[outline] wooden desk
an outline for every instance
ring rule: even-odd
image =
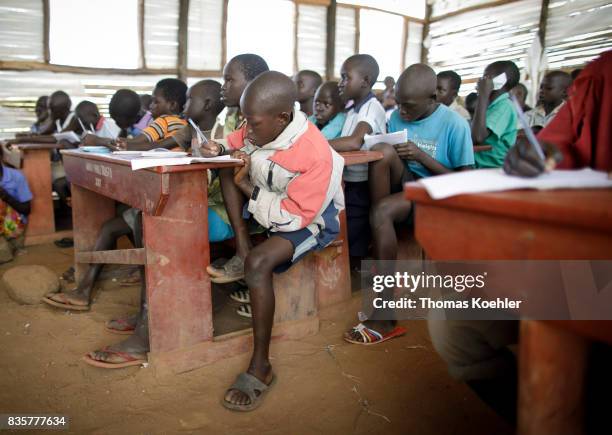
[[[524,259],[561,260],[612,259],[612,190],[522,191],[465,195],[434,201],[421,186],[406,185],[405,198],[416,202],[415,215],[415,236],[431,259],[438,260],[501,260]],[[559,321],[555,322],[521,321],[519,350],[519,405],[518,432],[522,434],[578,434],[583,432],[583,378],[587,363],[588,339],[597,339],[612,343],[612,322],[598,321]]]
[[[351,295],[350,256],[349,255],[348,236],[345,210],[342,210],[339,216],[340,224],[340,234],[336,242],[319,252],[315,254],[316,258],[317,274],[316,285],[318,297],[318,305],[320,309],[350,299]],[[383,156],[381,152],[373,151],[353,151],[339,153],[345,159],[345,166],[368,163],[374,161],[382,159]]]
[[[158,373],[182,372],[247,351],[252,345],[251,329],[214,337],[210,278],[205,270],[210,261],[207,215],[207,169],[232,166],[236,163],[199,164],[163,167],[132,171],[128,160],[108,155],[94,154],[71,150],[62,152],[67,176],[72,185],[72,195],[76,272],[76,280],[81,278],[87,263],[144,264],[149,308],[150,362]],[[316,301],[315,283],[312,277],[315,258],[309,255],[296,267],[281,275],[275,275],[276,307],[273,338],[298,338],[318,332],[319,323]],[[138,249],[91,252],[103,223],[114,216],[116,200],[143,211],[144,248]]]
[[[52,194],[52,181],[50,151],[59,148],[59,144],[44,144],[20,144],[14,145],[9,149],[3,145],[3,158],[4,162],[23,172],[33,195],[31,206],[31,212],[28,218],[28,224],[26,230],[26,245],[32,245],[42,243],[47,243],[55,239],[72,235],[70,230],[56,234]]]

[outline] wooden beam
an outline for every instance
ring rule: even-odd
[[[430,26],[432,12],[433,8],[431,4],[427,3],[426,6],[426,11],[425,22],[423,26],[422,32],[421,51],[421,63],[426,64],[428,63],[428,53],[429,51],[427,47],[425,47],[425,42],[429,34],[429,30]]]
[[[538,35],[541,45],[542,49],[544,49],[545,45],[546,32],[547,26],[548,14],[549,4],[549,0],[542,0],[541,7],[539,25]]]
[[[299,4],[315,5],[329,7],[334,0],[294,0],[294,3]]]
[[[395,12],[382,9],[370,6],[362,5],[358,6],[359,9],[363,9],[381,12],[389,14],[396,15],[400,16],[410,21],[419,23],[424,24],[426,20],[405,15]],[[343,3],[342,6],[350,7],[353,5],[348,4],[344,5]]]
[[[124,264],[139,265],[146,264],[146,253],[144,248],[137,248],[135,249],[124,249],[100,251],[87,251],[77,252],[75,255],[75,262],[83,264]]]
[[[403,72],[406,67],[406,53],[408,45],[409,26],[409,22],[405,17],[404,19],[402,36],[401,61],[400,67]]]
[[[146,69],[146,62],[145,37],[145,7],[144,0],[139,0],[138,5],[138,24],[139,42],[140,60],[139,64],[140,68]]]
[[[178,34],[177,72],[178,79],[185,81],[187,80],[188,46],[188,28],[189,0],[179,0]]]
[[[360,29],[360,9],[361,8],[358,7],[354,8],[355,20],[355,33],[354,48],[354,52],[355,54],[359,53],[359,49]]]
[[[43,62],[23,61],[0,61],[0,70],[29,71],[37,70],[44,71],[67,73],[86,74],[113,75],[124,75],[128,76],[139,75],[162,75],[175,76],[177,72],[176,68],[150,69],[151,68],[125,69],[102,68],[82,67],[65,65],[47,64]],[[191,77],[220,77],[222,74],[222,70],[196,70],[186,69],[187,75]]]
[[[487,3],[480,4],[456,10],[439,16],[433,17],[428,22],[436,22],[442,20],[465,13],[487,8],[499,6],[519,1],[521,0],[498,0]]]
[[[327,19],[326,52],[326,79],[331,81],[334,76],[335,60],[336,14],[337,6],[337,0],[332,0],[330,4],[327,8]]]
[[[221,63],[220,68],[222,71],[228,60],[227,57],[227,30],[228,10],[228,6],[229,0],[224,0],[223,5],[222,18],[221,39],[222,37],[221,46],[222,51],[221,56]]]
[[[293,58],[293,70],[295,74],[299,71],[298,50],[298,35],[299,13],[299,5],[294,2],[294,32],[293,37],[294,41]]]
[[[43,55],[44,63],[48,64],[50,61],[50,9],[49,0],[42,0],[43,6]]]

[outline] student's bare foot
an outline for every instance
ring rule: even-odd
[[[244,270],[244,261],[240,256],[235,255],[219,268],[213,267],[206,268],[211,276],[211,281],[219,284],[237,281],[244,278],[245,275]]]
[[[126,340],[117,344],[106,347],[100,350],[90,352],[84,357],[84,361],[91,365],[103,368],[118,368],[139,365],[147,361],[148,346],[140,337],[133,335]]]
[[[260,368],[250,366],[246,373],[239,375],[234,385],[228,389],[224,398],[224,406],[232,410],[247,411],[252,410],[259,405],[259,400],[263,394],[271,384],[274,378],[272,367],[268,362],[264,367]],[[249,395],[250,391],[251,397]]]
[[[366,320],[352,328],[348,331],[344,333],[344,340],[354,344],[366,344],[366,345],[379,343],[398,336],[404,335],[406,333],[406,329],[402,327],[397,327],[397,320]]]
[[[89,309],[90,302],[89,301],[89,296],[78,289],[73,289],[68,291],[56,293],[50,293],[43,297],[42,301],[50,305],[66,309],[81,310],[85,310]]]

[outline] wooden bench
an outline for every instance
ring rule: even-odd
[[[25,176],[33,196],[30,213],[26,230],[26,245],[32,245],[50,242],[63,237],[68,237],[72,236],[72,231],[66,231],[56,232],[52,194],[51,151],[58,148],[59,144],[19,144],[9,147],[3,146],[3,158],[4,162],[17,169],[21,170]]]
[[[406,198],[416,202],[415,233],[430,259],[438,260],[612,260],[612,189],[554,191],[515,191],[496,193],[461,195],[438,201],[431,199],[423,187],[412,184],[405,187]],[[541,321],[525,320],[521,322],[519,349],[519,379],[518,434],[532,434],[583,433],[584,376],[590,339],[612,343],[612,321]]]

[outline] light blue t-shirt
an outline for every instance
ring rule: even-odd
[[[343,127],[346,117],[346,113],[342,112],[338,112],[320,131],[327,140],[337,139],[335,138],[341,137]],[[311,122],[317,126],[316,118],[313,115],[308,118],[310,122]]]
[[[388,132],[392,133],[406,129],[408,140],[412,141],[423,151],[451,170],[459,167],[473,165],[474,159],[473,146],[469,124],[457,113],[443,104],[439,104],[438,108],[427,118],[411,122],[401,119],[398,109],[393,112],[388,123]],[[434,175],[419,162],[404,160],[406,167],[419,177],[426,177]]]

